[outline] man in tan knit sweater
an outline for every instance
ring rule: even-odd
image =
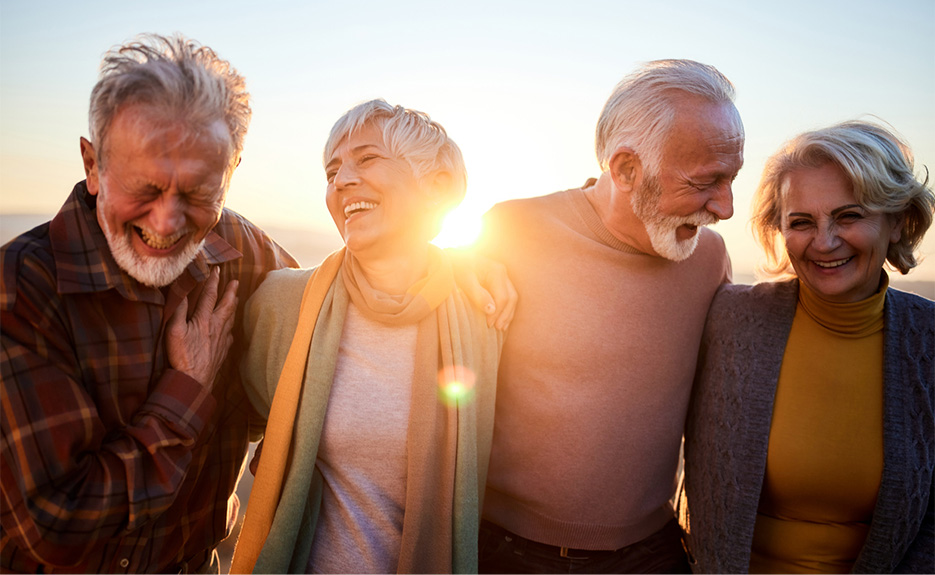
[[[622,80],[604,107],[597,129],[597,154],[603,173],[582,188],[498,204],[486,216],[483,251],[506,265],[520,298],[501,361],[494,436],[480,540],[480,569],[487,573],[533,572],[690,572],[670,500],[674,492],[682,433],[699,344],[708,306],[719,285],[730,280],[730,264],[721,236],[703,226],[732,216],[732,182],[742,165],[744,134],[730,82],[714,68],[684,59],[650,62]]]

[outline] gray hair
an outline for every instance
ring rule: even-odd
[[[243,143],[251,117],[251,110],[244,80],[228,62],[219,58],[213,50],[178,34],[170,37],[144,33],[132,42],[112,48],[103,58],[99,80],[92,90],[89,117],[91,139],[96,148],[99,160],[103,162],[103,152],[108,130],[120,108],[127,105],[142,104],[151,108],[153,113],[182,122],[197,129],[205,127],[218,120],[224,121],[228,128],[232,147],[231,154],[232,168],[243,148]]]
[[[767,160],[761,180],[754,196],[752,223],[754,236],[766,252],[768,262],[759,270],[770,276],[794,274],[781,233],[783,184],[789,173],[801,168],[817,168],[829,163],[837,165],[850,181],[857,204],[871,211],[902,215],[905,219],[900,240],[889,245],[886,260],[903,275],[918,264],[915,252],[932,223],[935,210],[935,194],[928,184],[928,169],[921,181],[915,176],[913,157],[908,145],[891,132],[876,124],[860,121],[850,121],[798,135]]]
[[[375,99],[358,105],[351,109],[334,124],[324,149],[323,164],[327,164],[339,143],[350,134],[372,124],[382,131],[384,144],[393,155],[406,161],[411,167],[416,178],[420,178],[435,171],[444,170],[451,174],[452,184],[442,208],[451,208],[460,203],[466,192],[466,169],[460,149],[441,125],[431,119],[428,114],[400,106],[392,106],[382,99]]]
[[[650,174],[656,173],[667,137],[675,118],[677,101],[687,94],[699,96],[713,103],[734,103],[735,91],[731,82],[714,67],[690,60],[678,59],[667,59],[648,62],[624,78],[617,85],[603,108],[596,129],[596,152],[602,171],[607,171],[613,152],[623,146],[633,148]]]

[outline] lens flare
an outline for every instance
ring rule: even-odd
[[[475,381],[475,377],[471,370],[462,366],[450,366],[442,369],[438,374],[439,396],[441,400],[450,405],[454,405],[472,399]]]

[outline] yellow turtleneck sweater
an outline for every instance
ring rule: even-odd
[[[766,471],[754,532],[750,573],[848,573],[867,536],[883,470],[883,308],[888,279],[884,273],[879,291],[864,301],[839,305],[825,301],[800,282],[799,298],[779,377],[772,417]]]

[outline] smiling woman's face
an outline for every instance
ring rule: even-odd
[[[798,278],[823,299],[840,303],[860,301],[874,294],[878,287],[889,244],[901,239],[902,221],[895,216],[868,210],[858,204],[854,196],[852,185],[842,170],[835,164],[829,162],[815,168],[798,168],[785,177],[782,187],[783,199],[781,229],[788,255]]]
[[[430,195],[407,161],[394,156],[384,144],[382,132],[374,125],[368,125],[340,141],[325,166],[328,181],[326,201],[330,213],[349,250],[357,256],[367,258],[406,254],[412,249],[425,246],[431,239],[426,231],[430,220]]]

